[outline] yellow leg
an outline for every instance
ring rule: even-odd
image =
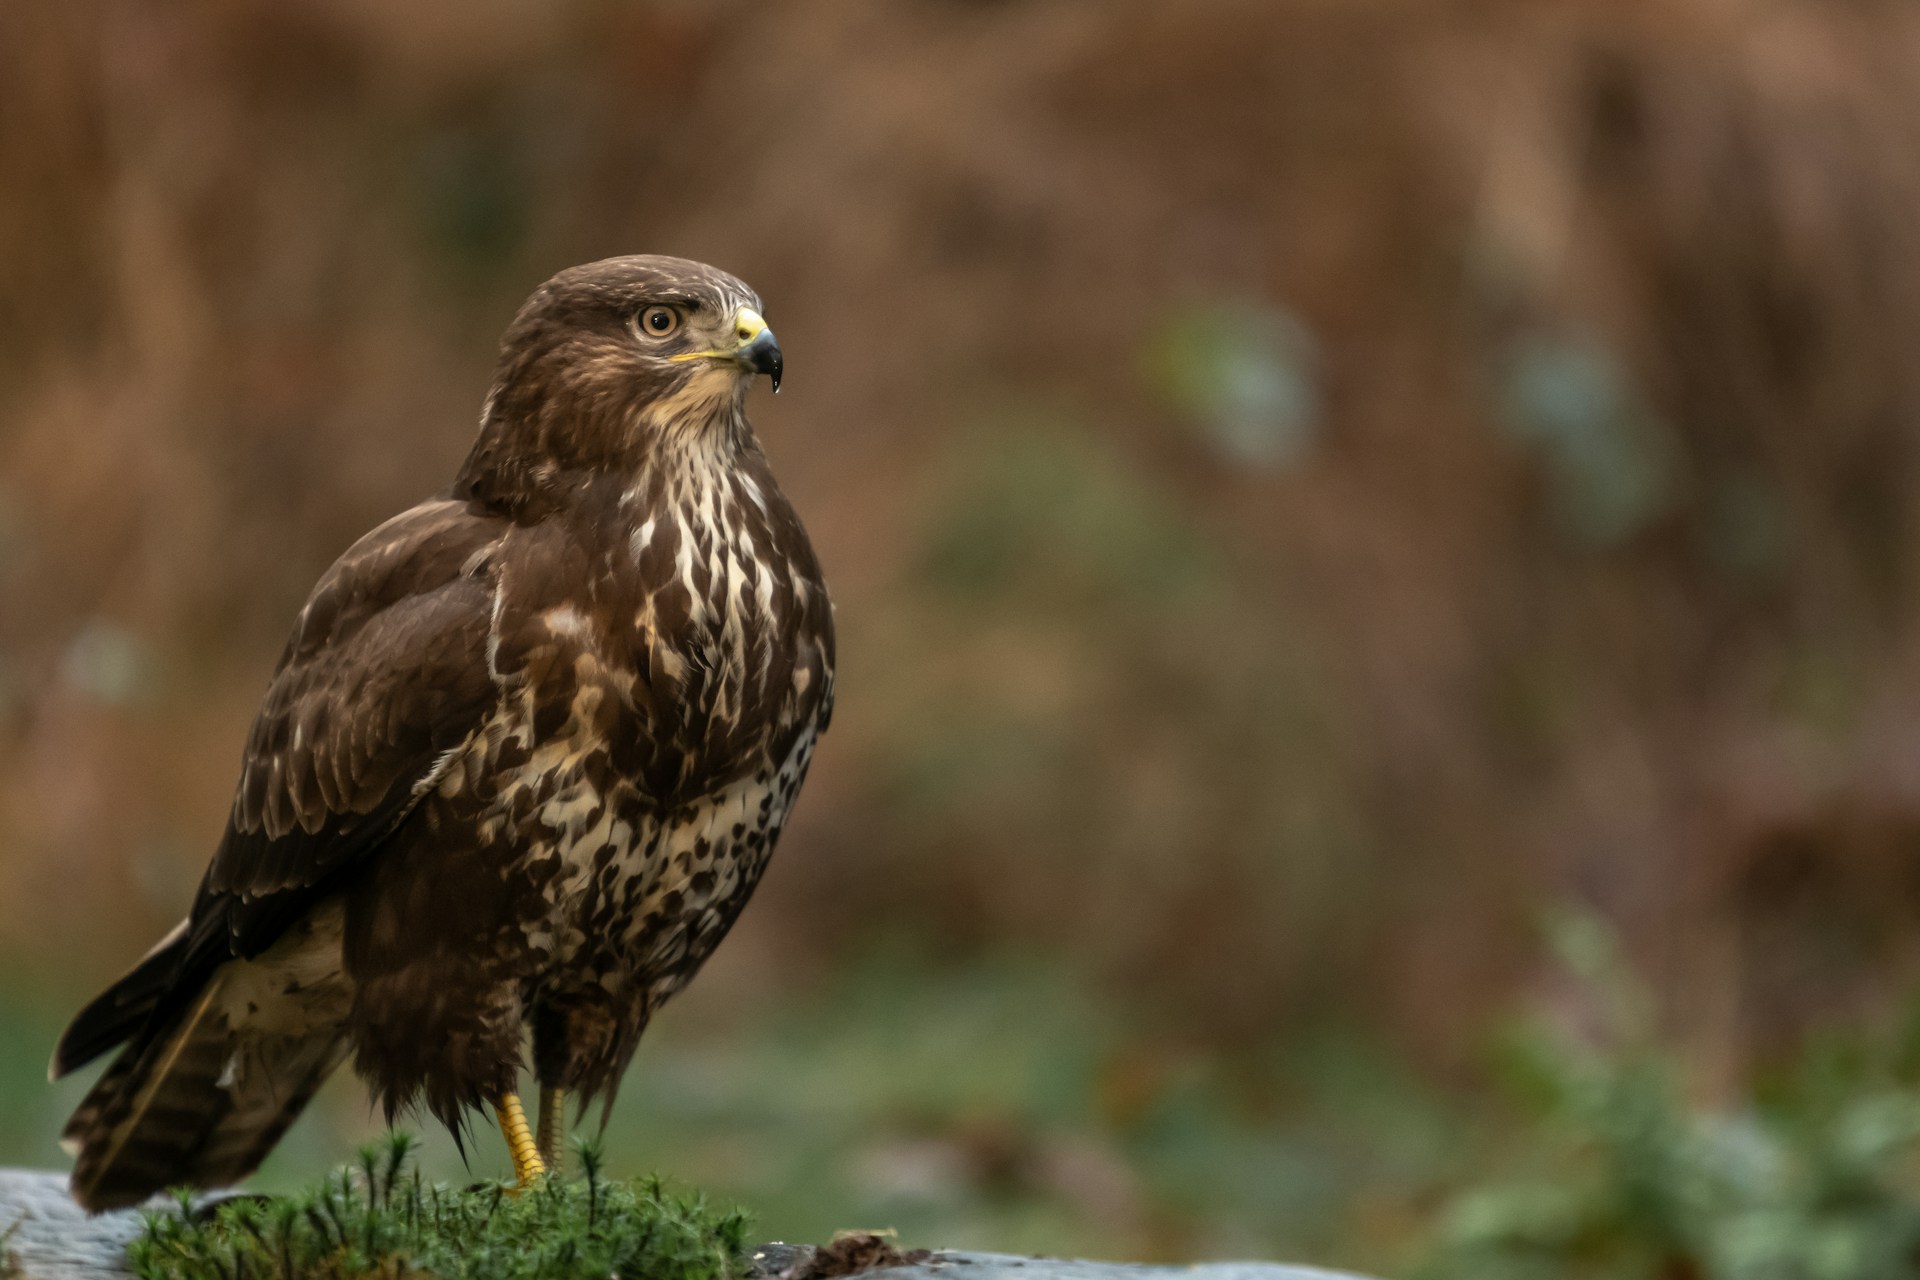
[[[510,1092],[505,1095],[496,1107],[499,1124],[509,1146],[518,1185],[524,1188],[546,1173],[535,1138],[529,1128],[519,1096]]]
[[[538,1150],[549,1169],[560,1170],[564,1160],[563,1143],[566,1131],[565,1118],[565,1092],[562,1088],[543,1085],[541,1089],[538,1131]]]

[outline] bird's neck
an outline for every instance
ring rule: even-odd
[[[623,437],[631,443],[635,470],[688,471],[731,468],[742,450],[751,444],[752,434],[745,416],[745,384],[734,379],[717,395],[695,383],[682,393],[655,401],[633,414]]]
[[[498,395],[489,397],[479,438],[454,484],[455,496],[474,498],[500,509],[535,518],[566,504],[568,493],[578,489],[580,474],[607,476],[629,492],[686,491],[703,487],[732,470],[743,451],[754,448],[754,436],[744,416],[744,385],[737,393],[669,396],[640,407],[588,405],[519,404]]]
[[[743,453],[756,446],[743,414],[709,424],[706,430],[688,430],[680,419],[681,430],[657,434],[625,488],[621,503],[629,520],[637,526],[649,520],[665,519],[684,526],[710,526],[729,498]]]

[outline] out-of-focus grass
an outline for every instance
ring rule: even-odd
[[[0,990],[0,1163],[47,1166],[62,1161],[57,1139],[65,1116],[84,1093],[87,1081],[70,1079],[49,1085],[46,1077],[48,1061],[61,1026],[58,1010],[25,1003]]]
[[[1421,1172],[1447,1147],[1406,1081],[1379,1070],[1366,1098],[1337,1099],[1343,1067],[1338,1053],[1281,1055],[1231,1068],[1154,1043],[1066,982],[1014,963],[935,977],[898,962],[875,961],[829,1001],[770,1026],[752,1049],[708,1060],[661,1054],[633,1085],[647,1100],[613,1138],[617,1150],[656,1139],[688,1154],[676,1172],[753,1204],[770,1233],[816,1238],[834,1226],[897,1226],[911,1241],[985,1248],[1161,1257],[1247,1253],[1317,1253],[1338,1244],[1358,1172],[1375,1188],[1389,1181],[1384,1158],[1392,1147]],[[1419,1112],[1431,1143],[1403,1119]]]

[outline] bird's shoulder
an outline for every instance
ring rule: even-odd
[[[378,620],[399,621],[388,616],[399,607],[407,619],[460,621],[477,599],[491,590],[492,565],[510,525],[468,502],[442,498],[426,501],[385,521],[351,545],[319,579],[297,618],[275,678],[312,660],[342,657],[361,629]]]

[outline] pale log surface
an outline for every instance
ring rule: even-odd
[[[0,1170],[0,1229],[17,1280],[122,1280],[129,1275],[124,1258],[126,1245],[140,1230],[140,1216],[135,1210],[88,1217],[67,1197],[64,1176],[36,1171]],[[867,1273],[893,1280],[1075,1280],[1363,1280],[1343,1273],[1265,1263],[1241,1262],[1169,1267],[941,1251],[922,1263]],[[768,1245],[755,1255],[757,1273],[772,1278],[805,1260],[811,1249],[806,1246]]]

